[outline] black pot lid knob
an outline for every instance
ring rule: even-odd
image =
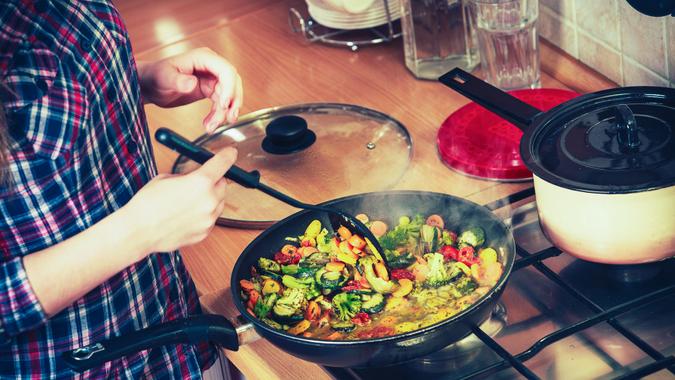
[[[621,104],[616,107],[617,113],[616,117],[617,123],[617,129],[618,131],[617,138],[621,148],[625,152],[633,152],[637,150],[640,144],[637,124],[634,114],[628,106],[624,104]]]
[[[274,154],[289,154],[303,150],[312,145],[316,140],[316,136],[314,132],[308,128],[306,120],[301,117],[294,115],[284,115],[274,119],[266,126],[266,136],[262,142],[262,147],[266,152]]]

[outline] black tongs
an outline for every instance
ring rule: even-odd
[[[363,236],[368,246],[375,256],[388,266],[384,253],[377,239],[364,224],[353,216],[332,207],[308,204],[297,200],[271,187],[260,182],[260,173],[256,170],[248,172],[234,164],[223,176],[245,187],[256,189],[296,208],[324,212],[328,214],[331,225],[335,232],[342,225],[355,234]],[[167,128],[159,128],[155,134],[155,139],[162,144],[184,156],[198,163],[203,164],[213,156],[211,152],[194,144],[182,136]]]

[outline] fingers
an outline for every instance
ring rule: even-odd
[[[227,120],[230,123],[236,121],[238,113],[243,101],[243,92],[241,88],[241,79],[233,66],[225,59],[211,50],[206,48],[202,48],[195,51],[193,64],[195,70],[207,73],[215,77],[217,81],[213,92],[205,93],[204,96],[209,97],[213,103],[211,111],[205,120],[205,126],[208,132],[212,132],[220,124]]]
[[[229,123],[233,123],[237,120],[239,112],[243,102],[243,87],[241,77],[237,75],[237,81],[235,89],[235,93],[231,108],[227,115],[227,119]]]
[[[235,148],[229,147],[221,150],[194,172],[205,176],[211,180],[214,184],[219,181],[234,163],[236,161],[237,151]]]
[[[218,205],[215,210],[213,215],[211,216],[215,219],[216,219],[221,216],[226,206],[226,204],[225,200],[222,200]]]
[[[227,187],[228,182],[226,178],[222,177],[216,182],[216,183],[214,187],[214,192],[217,199],[221,200],[225,198]]]

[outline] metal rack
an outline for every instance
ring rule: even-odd
[[[607,324],[651,359],[649,363],[626,371],[614,379],[638,379],[665,369],[675,376],[675,355],[665,355],[637,335],[616,318],[627,312],[636,310],[668,297],[675,295],[675,283],[608,307],[604,307],[595,302],[586,294],[578,290],[543,262],[563,254],[559,249],[552,247],[533,253],[529,252],[517,243],[517,253],[519,257],[515,262],[512,273],[527,268],[533,268],[581,304],[589,308],[592,315],[543,336],[528,348],[516,354],[511,353],[476,325],[472,328],[475,335],[501,359],[493,363],[457,378],[464,380],[480,378],[488,378],[503,370],[511,368],[527,379],[540,379],[525,363],[554,343],[603,323]],[[488,209],[494,210],[530,197],[534,194],[534,189],[530,188],[486,205]],[[587,342],[608,366],[616,370],[624,367],[591,341]],[[337,369],[331,368],[327,371],[337,378],[356,379],[365,379],[357,371],[350,369]]]
[[[393,19],[389,10],[389,0],[382,0],[388,21],[384,24],[376,27],[354,30],[335,29],[324,26],[313,20],[311,16],[303,16],[301,12],[294,8],[289,8],[289,26],[294,33],[301,33],[308,42],[319,42],[331,45],[349,48],[351,51],[357,51],[361,46],[374,45],[391,41],[401,36],[400,25]]]

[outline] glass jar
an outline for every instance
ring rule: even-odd
[[[468,0],[401,0],[401,21],[406,65],[417,78],[435,80],[443,74],[456,67],[469,71],[473,70],[479,62],[478,45],[473,23],[470,16]]]

